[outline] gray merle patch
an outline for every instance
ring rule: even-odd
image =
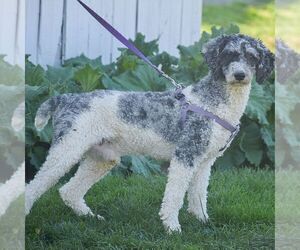
[[[175,154],[178,160],[189,166],[193,166],[194,158],[203,154],[208,144],[211,131],[211,121],[194,113],[189,113],[183,128],[180,123],[180,105],[178,100],[173,97],[173,92],[154,92],[136,93],[126,93],[121,96],[119,100],[119,115],[121,119],[128,123],[136,125],[142,128],[147,128],[152,130],[160,135],[169,142],[176,144],[176,150]]]
[[[110,91],[106,91],[100,90],[102,91],[95,91],[90,93],[72,94],[65,94],[57,96],[52,98],[50,103],[52,112],[54,110],[52,121],[54,130],[53,139],[54,144],[58,142],[63,136],[69,132],[73,125],[74,120],[80,114],[90,108],[90,102],[94,97],[98,97],[102,98],[106,95],[111,93]]]

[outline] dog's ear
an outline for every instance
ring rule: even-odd
[[[263,45],[261,41],[258,41],[257,48],[260,55],[259,57],[260,57],[258,62],[256,66],[256,81],[261,84],[262,83],[269,77],[272,72],[274,68],[274,54],[268,49]]]
[[[218,58],[221,53],[225,47],[229,39],[229,36],[225,35],[223,35],[218,37],[211,40],[202,46],[202,53],[209,67],[209,68],[213,73],[214,77],[220,77],[220,74],[222,74],[222,71],[218,62]]]

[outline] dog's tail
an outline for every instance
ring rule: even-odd
[[[59,96],[55,96],[42,103],[41,105],[37,111],[35,119],[35,126],[38,131],[41,131],[47,124],[53,113],[56,109],[59,104],[60,97]]]

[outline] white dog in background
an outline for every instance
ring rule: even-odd
[[[21,165],[8,181],[7,180],[4,184],[0,185],[0,217],[5,213],[7,209],[13,201],[15,201],[23,192],[24,194],[25,186],[25,163],[24,161]],[[13,115],[11,124],[14,130],[17,132],[23,129],[25,124],[25,116],[24,118],[25,110],[25,104],[23,101],[16,109]]]

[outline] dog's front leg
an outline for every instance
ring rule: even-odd
[[[175,158],[171,160],[168,177],[168,181],[166,187],[163,200],[159,214],[165,227],[169,233],[176,231],[180,232],[181,229],[178,218],[179,211],[183,204],[185,194],[187,190],[195,168],[187,166],[183,163],[182,163]]]
[[[216,159],[209,159],[198,164],[197,168],[196,172],[192,178],[188,191],[188,211],[196,216],[199,220],[203,222],[207,222],[208,220],[207,207],[207,190],[209,183],[209,179],[211,170],[211,166],[212,166],[215,160]]]

